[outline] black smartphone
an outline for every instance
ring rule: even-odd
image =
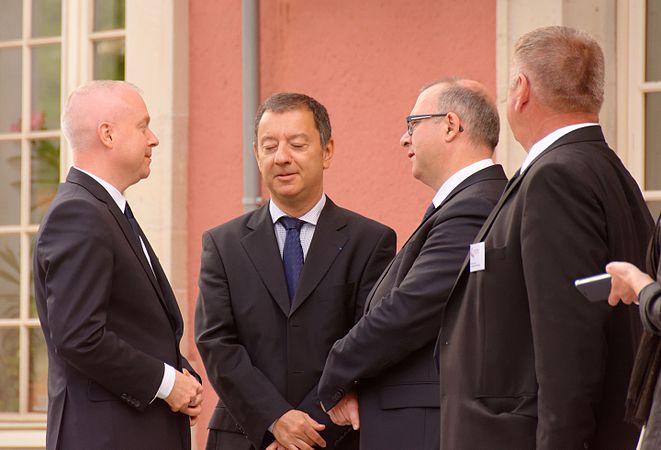
[[[607,301],[611,288],[611,275],[607,273],[600,274],[575,280],[574,283],[576,287],[589,301],[594,302]]]

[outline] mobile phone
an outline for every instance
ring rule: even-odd
[[[594,302],[607,301],[611,288],[611,275],[607,273],[604,273],[584,278],[578,279],[574,281],[575,286],[589,301]]]

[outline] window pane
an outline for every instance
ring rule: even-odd
[[[18,225],[20,221],[21,156],[20,142],[16,141],[0,141],[0,212],[0,225]]]
[[[125,0],[94,0],[94,23],[93,31],[99,31],[115,29],[121,29],[125,28]]]
[[[60,44],[35,47],[32,50],[32,95],[31,130],[59,129],[60,115]]]
[[[647,6],[646,49],[646,80],[651,81],[661,81],[661,58],[659,58],[659,50],[661,47],[661,2],[657,0],[647,0]]]
[[[40,223],[51,201],[56,194],[59,182],[60,154],[60,143],[59,139],[51,139],[47,140],[37,140],[31,142],[31,223],[36,224]]]
[[[125,56],[124,39],[118,39],[95,42],[94,46],[94,79],[100,80],[101,79],[124,80],[125,72],[124,68]]]
[[[9,235],[0,235],[0,318],[19,318],[19,292],[20,278],[19,271],[20,267],[19,263],[20,259],[20,241],[18,233]]]
[[[661,201],[648,201],[646,202],[652,216],[655,220],[660,217],[661,211]]]
[[[36,318],[38,317],[36,305],[36,298],[34,284],[33,264],[32,263],[34,254],[34,250],[36,242],[36,235],[30,235],[30,253],[29,257],[30,265],[30,299],[29,316],[32,318]]]
[[[645,189],[650,190],[656,190],[661,189],[661,127],[658,126],[661,121],[661,92],[649,93],[645,95],[645,120],[646,124],[645,131],[645,168],[646,174],[645,185]]]
[[[22,0],[2,0],[2,12],[0,15],[0,40],[10,40],[22,38]]]
[[[19,332],[17,328],[0,328],[0,387],[0,412],[18,412],[19,406]]]
[[[48,393],[47,390],[47,353],[45,341],[43,333],[40,328],[31,328],[29,331],[29,340],[30,344],[29,351],[29,371],[30,375],[29,382],[29,412],[47,412]]]
[[[32,37],[59,36],[61,32],[62,11],[61,0],[32,0]]]
[[[21,125],[21,90],[22,60],[20,48],[6,48],[0,50],[0,132],[16,132],[20,131]]]

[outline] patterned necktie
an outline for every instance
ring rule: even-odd
[[[295,295],[304,262],[304,258],[303,251],[300,239],[300,231],[304,222],[299,219],[291,217],[283,216],[279,220],[286,230],[286,237],[283,250],[283,262],[287,283],[290,302],[292,301]]]
[[[433,205],[433,201],[428,207],[425,212],[423,217],[422,222],[426,221],[433,213],[434,212],[436,208],[434,204]]]
[[[128,221],[137,239],[138,244],[140,244],[140,236],[139,227],[137,222],[128,203],[128,201],[125,206],[124,214]]]

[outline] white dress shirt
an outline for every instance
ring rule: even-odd
[[[323,193],[320,199],[308,212],[297,218],[304,222],[300,231],[300,239],[305,261],[305,259],[312,240],[317,222],[326,202],[326,195]],[[269,211],[272,219],[281,257],[282,259],[286,235],[286,230],[282,224],[278,221],[282,216],[287,216],[271,199],[269,202]]]
[[[590,126],[598,126],[598,123],[581,123],[567,126],[558,129],[548,134],[533,145],[528,153],[521,166],[520,173],[523,173],[532,162],[547,149],[551,146],[550,145],[565,135],[578,129]]]
[[[454,173],[454,174],[445,181],[435,195],[432,201],[434,207],[438,207],[453,190],[462,182],[470,176],[479,171],[490,166],[494,165],[492,159],[483,159],[467,166]]]

